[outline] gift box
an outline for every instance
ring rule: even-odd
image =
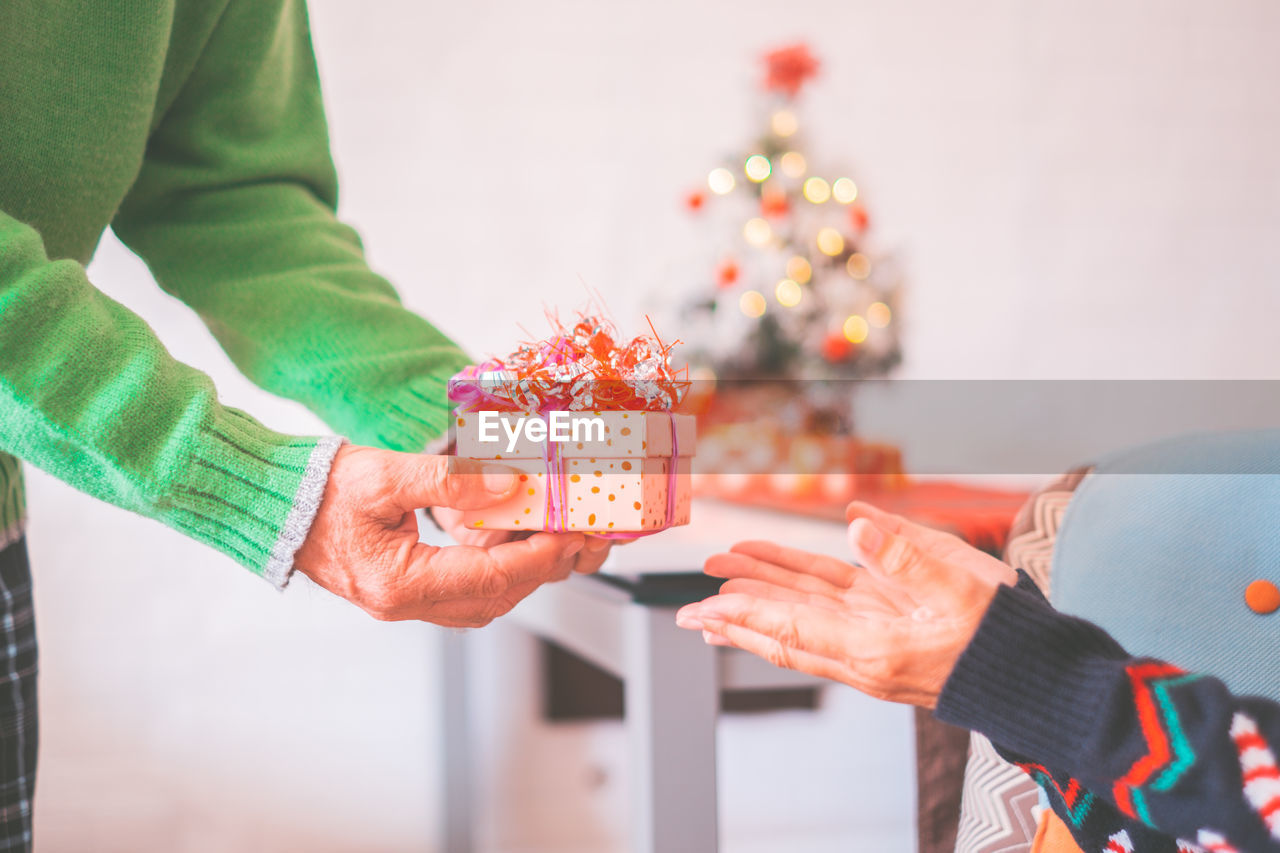
[[[537,414],[502,412],[459,412],[455,414],[456,453],[461,458],[499,462],[521,471],[519,488],[513,497],[495,506],[464,512],[463,525],[475,529],[571,531],[598,534],[646,533],[689,522],[691,493],[690,466],[696,440],[695,420],[691,415],[643,411],[556,411]]]
[[[549,339],[523,345],[512,354],[463,369],[450,383],[449,396],[457,407],[451,427],[457,457],[498,462],[520,471],[520,489],[503,504],[464,513],[463,524],[473,529],[572,531],[608,536],[642,535],[690,521],[690,463],[696,439],[695,418],[676,412],[690,384],[670,367],[670,349],[653,334],[619,343],[614,327],[602,318],[583,314],[572,328],[564,328],[554,316],[548,317],[556,331]]]

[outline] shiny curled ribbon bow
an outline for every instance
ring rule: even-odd
[[[555,317],[550,318],[555,333],[545,340],[523,345],[505,358],[495,358],[463,369],[450,383],[449,400],[462,411],[492,410],[525,412],[630,410],[635,411],[671,411],[680,403],[690,386],[687,378],[670,367],[670,353],[676,342],[665,346],[656,334],[639,336],[624,344],[617,344],[617,330],[603,318],[584,314],[571,329],[565,329]]]

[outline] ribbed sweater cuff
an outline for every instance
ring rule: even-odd
[[[943,721],[981,732],[1004,749],[1030,756],[1050,766],[1062,766],[1080,753],[1088,740],[1097,736],[1098,716],[1109,699],[1107,688],[1115,683],[1116,662],[1128,660],[1128,654],[1108,635],[1095,625],[1054,611],[1027,576],[1020,572],[1018,587],[1001,586],[975,634],[943,688],[934,716]]]
[[[305,539],[320,503],[332,461],[342,439],[335,437],[296,437],[273,432],[237,410],[220,408],[200,428],[183,466],[170,477],[167,493],[159,509],[162,520],[190,536],[223,551],[282,590],[290,578],[295,553]]]
[[[393,394],[385,407],[378,412],[377,437],[381,445],[389,449],[408,452],[419,452],[431,442],[446,434],[449,420],[448,381],[456,371],[449,367],[442,372],[417,376]]]

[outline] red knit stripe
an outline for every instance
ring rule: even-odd
[[[1245,773],[1243,777],[1246,784],[1257,779],[1267,778],[1280,779],[1280,769],[1273,765],[1263,765],[1255,768]]]
[[[1280,813],[1280,796],[1277,796],[1261,807],[1259,811],[1265,821],[1270,825],[1270,819],[1278,813]]]
[[[1018,766],[1029,775],[1034,775],[1038,771],[1056,790],[1070,810],[1074,810],[1077,800],[1083,789],[1079,781],[1069,776],[1069,784],[1065,792],[1047,768],[1040,764],[1027,762],[1017,762]]]
[[[1259,733],[1254,732],[1239,735],[1235,738],[1235,742],[1239,751],[1243,752],[1248,749],[1253,748],[1259,748],[1268,749],[1268,744]]]
[[[1151,663],[1128,668],[1134,693],[1134,700],[1143,734],[1148,746],[1148,753],[1137,760],[1126,774],[1115,782],[1112,793],[1118,808],[1131,819],[1137,817],[1132,804],[1131,790],[1144,784],[1156,770],[1168,763],[1170,756],[1169,742],[1159,720],[1159,716],[1150,692],[1148,680],[1160,677],[1183,674],[1182,670],[1167,664]]]

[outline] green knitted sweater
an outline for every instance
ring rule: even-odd
[[[0,11],[0,452],[0,545],[20,535],[24,511],[18,456],[94,496],[152,517],[220,550],[281,586],[314,516],[339,439],[281,435],[219,402],[209,377],[173,358],[146,322],[93,287],[84,268],[107,226],[147,262],[159,285],[195,310],[240,369],[263,388],[306,404],[337,432],[359,443],[416,451],[445,429],[447,378],[467,360],[457,347],[426,322],[403,308],[389,283],[368,270],[357,235],[335,219],[336,185],[304,2],[296,0],[3,0]]]

